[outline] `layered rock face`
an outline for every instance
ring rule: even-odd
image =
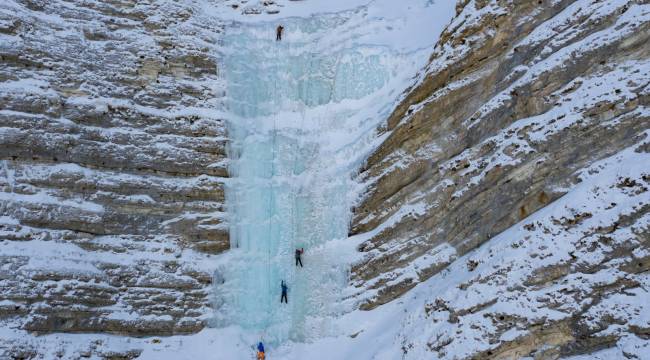
[[[223,184],[226,173],[224,124],[214,111],[223,95],[214,54],[221,25],[201,16],[201,10],[191,2],[181,4],[165,1],[61,1],[15,0],[0,3],[0,327],[43,333],[54,332],[95,332],[138,335],[192,333],[200,330],[211,311],[208,296],[212,273],[205,259],[229,247],[224,212]],[[7,344],[0,340],[0,355]]]
[[[412,347],[423,346],[440,358],[518,358],[531,355],[541,359],[564,357],[616,346],[630,339],[647,339],[649,324],[647,320],[648,276],[650,159],[648,141],[650,133],[650,5],[643,1],[576,1],[459,1],[457,15],[440,40],[427,68],[380,131],[386,138],[369,159],[357,178],[369,187],[356,209],[351,233],[369,238],[359,247],[366,257],[352,268],[352,283],[357,289],[362,309],[370,309],[398,298],[414,286],[434,276],[459,276],[455,287],[426,295],[430,298],[422,315],[423,327],[404,332],[405,355]],[[636,348],[619,351],[615,356],[637,356],[645,350]],[[485,251],[500,232],[519,224],[498,239],[500,245]],[[518,254],[505,258],[492,253],[496,251]]]

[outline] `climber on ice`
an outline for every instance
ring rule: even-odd
[[[281,295],[281,304],[283,301],[288,304],[288,300],[287,295],[288,288],[284,281],[285,280],[282,280],[281,285],[282,294]]]
[[[264,360],[265,358],[265,352],[264,347],[262,342],[259,342],[257,348],[258,351],[257,356],[257,360]]]
[[[282,25],[278,25],[277,29],[276,30],[276,41],[281,41],[282,39],[282,35],[284,27]]]
[[[302,249],[296,249],[295,252],[295,260],[296,264],[294,265],[298,266],[300,263],[300,267],[304,267],[303,266],[301,259],[301,256],[304,252],[304,248],[300,248]]]

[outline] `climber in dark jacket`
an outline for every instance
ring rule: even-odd
[[[276,29],[276,41],[281,41],[282,39],[282,35],[284,27],[282,25],[278,25],[278,27]]]
[[[302,249],[296,249],[295,252],[295,260],[296,264],[294,265],[298,266],[300,263],[300,267],[304,267],[303,266],[301,259],[301,256],[304,252],[304,248],[300,248]]]
[[[281,296],[281,304],[284,300],[285,303],[289,303],[288,302],[287,294],[288,288],[284,281],[282,279],[281,286],[282,293]]]

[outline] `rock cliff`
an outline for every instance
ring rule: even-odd
[[[202,328],[210,309],[208,297],[212,275],[204,259],[228,248],[227,224],[225,220],[223,186],[226,170],[224,123],[213,113],[222,95],[214,51],[221,25],[210,19],[200,19],[200,9],[190,1],[180,4],[164,1],[59,1],[21,0],[0,3],[0,326],[38,333],[63,332],[95,332],[128,335],[165,335],[196,332]],[[7,344],[0,338],[0,355]],[[29,348],[14,348],[29,355]]]
[[[368,238],[358,248],[366,257],[352,268],[352,280],[364,310],[392,301],[433,276],[468,274],[449,289],[426,295],[431,298],[420,318],[447,323],[428,332],[414,325],[403,340],[405,355],[412,347],[425,346],[439,358],[518,358],[528,356],[542,359],[581,354],[621,345],[631,339],[648,339],[647,307],[638,305],[648,300],[648,212],[650,109],[650,5],[644,1],[459,1],[455,18],[443,34],[426,68],[379,132],[387,139],[374,151],[357,177],[368,189],[356,207],[351,233]],[[637,348],[618,351],[617,356],[638,356],[644,351]],[[508,258],[491,253],[495,250],[519,254]],[[491,245],[509,240],[509,246]]]

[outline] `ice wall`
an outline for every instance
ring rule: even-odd
[[[259,334],[271,344],[287,340],[306,341],[335,332],[331,324],[332,317],[348,310],[341,294],[346,285],[350,249],[331,245],[347,239],[350,210],[358,186],[352,183],[351,176],[372,146],[374,129],[386,117],[401,91],[426,60],[429,49],[400,49],[373,40],[378,32],[392,29],[383,19],[373,23],[363,20],[369,9],[361,8],[349,12],[284,20],[285,34],[283,41],[275,42],[275,28],[278,23],[233,23],[227,29],[223,44],[224,58],[222,73],[228,85],[226,107],[229,123],[231,179],[226,192],[231,228],[231,251],[220,259],[221,265],[216,277],[217,326],[236,325]],[[305,247],[304,268],[295,268],[293,253],[297,247]],[[289,288],[289,304],[280,304],[280,280],[286,280]]]

